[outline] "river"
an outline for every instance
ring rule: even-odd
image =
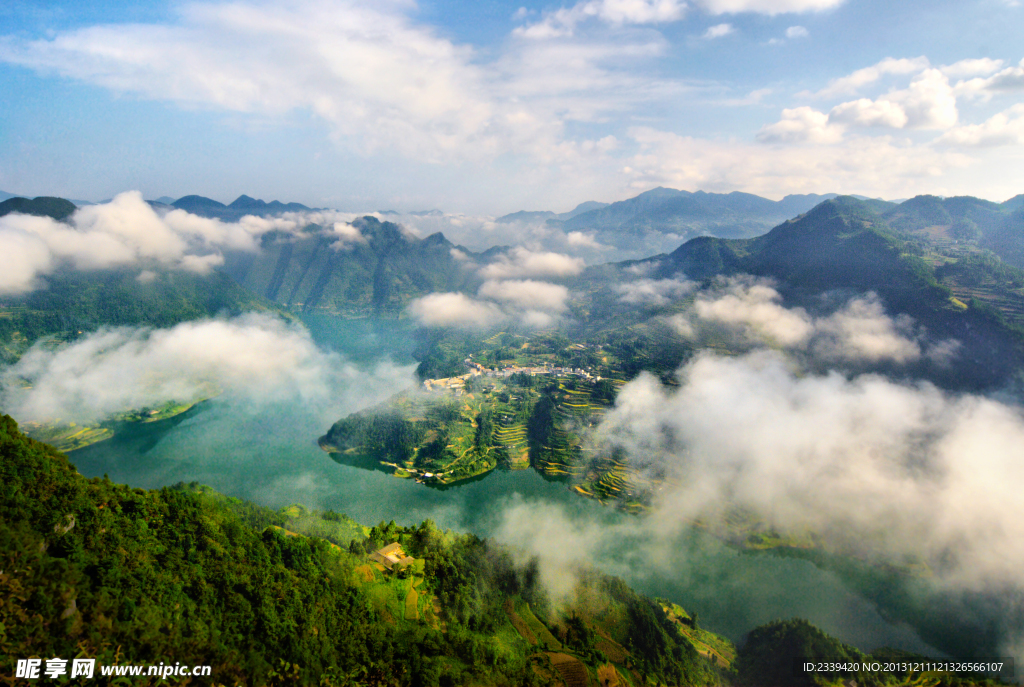
[[[508,509],[556,513],[573,527],[592,531],[612,531],[633,517],[571,493],[565,484],[547,480],[531,470],[495,471],[484,478],[439,491],[376,471],[335,462],[315,444],[335,418],[324,417],[323,409],[291,404],[248,406],[221,397],[203,403],[174,419],[133,426],[113,439],[71,453],[70,458],[84,476],[103,476],[138,487],[155,488],[183,481],[199,481],[224,493],[276,509],[296,502],[318,509],[332,508],[368,525],[390,520],[410,525],[431,517],[440,527],[504,538]],[[775,618],[803,617],[829,633],[865,650],[887,645],[937,656],[908,625],[888,623],[871,603],[850,591],[836,575],[802,559],[770,553],[742,553],[700,532],[688,532],[673,543],[671,556],[656,558],[644,549],[650,542],[638,537],[602,543],[592,562],[648,594],[668,598],[699,614],[702,626],[738,642],[752,628]],[[308,318],[307,324],[320,345],[334,349],[368,368],[382,356],[408,364],[412,348],[411,329],[403,323],[338,322],[327,318]]]

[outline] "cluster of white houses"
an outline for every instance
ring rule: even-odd
[[[470,372],[466,374],[449,378],[429,379],[423,381],[424,389],[430,391],[454,391],[457,396],[463,394],[466,381],[474,377],[507,378],[518,373],[523,373],[531,376],[542,375],[548,375],[561,377],[576,376],[591,381],[599,381],[602,377],[594,375],[587,369],[564,366],[555,366],[549,365],[521,367],[517,365],[512,365],[499,369],[487,368],[467,358],[464,362],[469,366]]]

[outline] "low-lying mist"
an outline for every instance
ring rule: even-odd
[[[207,319],[183,323],[167,329],[137,328],[104,328],[72,343],[55,348],[37,343],[16,363],[0,372],[2,408],[20,421],[43,422],[57,420],[81,423],[97,422],[119,412],[156,406],[168,401],[189,402],[222,394],[226,400],[255,407],[269,403],[294,403],[312,407],[328,426],[343,413],[381,401],[414,382],[412,365],[397,365],[384,357],[368,367],[354,364],[338,353],[319,348],[305,328],[270,315],[250,314],[228,319]]]

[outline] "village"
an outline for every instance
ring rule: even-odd
[[[515,374],[521,373],[531,376],[544,375],[558,377],[565,377],[574,376],[593,382],[602,380],[600,376],[595,374],[589,369],[550,365],[528,366],[511,365],[500,368],[488,368],[473,361],[471,355],[464,360],[470,371],[465,374],[453,377],[424,380],[422,384],[425,391],[453,391],[457,397],[465,393],[466,382],[475,377],[483,377],[507,379]]]

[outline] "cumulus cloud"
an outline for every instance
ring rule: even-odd
[[[523,247],[516,247],[501,256],[495,261],[481,268],[479,274],[486,279],[506,279],[520,277],[566,277],[581,273],[585,262],[580,258],[552,252],[532,251]]]
[[[806,106],[790,110],[784,110],[782,119],[777,123],[763,127],[757,138],[763,142],[834,142],[843,134],[842,125],[869,127],[932,129],[948,129],[956,124],[958,117],[956,95],[945,74],[937,69],[925,69],[915,76],[906,89],[892,91],[876,99],[863,98],[838,104],[826,115]]]
[[[522,308],[561,312],[565,310],[569,292],[565,286],[531,280],[490,280],[481,285],[478,292],[480,296],[497,301],[513,304]]]
[[[731,34],[735,32],[735,28],[730,24],[724,23],[709,27],[702,36],[706,39],[713,39],[723,37]]]
[[[770,281],[741,277],[721,281],[714,288],[697,294],[691,311],[675,315],[665,320],[683,337],[700,340],[719,340],[724,336],[735,346],[759,347],[767,345],[806,355],[820,364],[832,365],[838,363],[875,364],[886,362],[905,364],[916,362],[924,356],[938,364],[948,364],[960,348],[956,341],[925,342],[923,334],[910,316],[890,317],[875,293],[850,298],[842,307],[827,315],[813,316],[802,307],[788,308]]]
[[[411,368],[384,364],[374,371],[359,370],[338,355],[318,349],[305,328],[268,315],[252,314],[230,319],[210,319],[183,323],[167,329],[135,328],[104,328],[75,342],[55,349],[37,345],[2,373],[3,407],[23,421],[54,421],[95,422],[116,413],[158,405],[171,400],[187,402],[217,394],[256,403],[285,401],[329,405],[334,403],[340,391],[358,382],[371,396],[380,397],[384,386],[388,394],[412,381]],[[388,383],[374,384],[375,375]]]
[[[865,297],[851,299],[842,310],[814,322],[816,339],[811,343],[814,354],[818,357],[827,360],[851,359],[872,362],[891,360],[897,363],[912,362],[920,358],[922,350],[920,345],[915,339],[913,319],[903,314],[891,319],[876,296],[870,294]]]
[[[619,300],[626,303],[637,304],[647,304],[657,306],[662,306],[679,299],[690,293],[697,287],[697,283],[684,279],[641,279],[636,281],[626,282],[617,285],[613,288],[619,295]]]
[[[940,67],[940,70],[947,76],[951,78],[960,79],[991,74],[1001,68],[1004,63],[1001,59],[984,58],[976,59],[968,59],[960,60],[950,65]]]
[[[874,83],[885,75],[903,75],[916,73],[931,66],[929,61],[925,56],[914,58],[886,58],[874,65],[857,70],[846,76],[831,80],[827,87],[816,93],[817,97],[826,98],[855,93],[863,87]]]
[[[453,327],[486,328],[505,320],[506,314],[496,304],[475,299],[460,293],[432,293],[411,302],[407,310],[421,325],[429,327]]]
[[[844,124],[852,124],[862,126],[875,126],[893,128],[903,128],[908,122],[908,117],[902,106],[888,100],[882,99],[875,101],[865,98],[839,104],[831,110],[828,116],[828,121]]]
[[[830,123],[828,115],[807,106],[803,106],[795,108],[783,110],[781,119],[775,123],[763,126],[756,137],[759,142],[766,143],[781,143],[785,144],[800,143],[830,143],[837,142],[842,136],[842,130]]]
[[[945,145],[965,147],[992,147],[1024,144],[1024,104],[1019,104],[993,116],[981,124],[964,125],[951,129],[938,139],[938,143]]]
[[[835,542],[864,544],[863,550],[924,558],[944,581],[977,589],[989,585],[1019,585],[1019,570],[1024,560],[1024,522],[1012,516],[1024,505],[1018,486],[1024,474],[1018,455],[1024,436],[1024,418],[1020,409],[977,396],[948,396],[928,384],[902,385],[871,374],[848,379],[839,374],[797,375],[781,353],[763,351],[732,359],[705,354],[678,371],[679,388],[668,390],[646,373],[624,387],[598,430],[601,443],[625,450],[634,460],[666,468],[673,478],[658,496],[647,525],[655,529],[680,530],[697,517],[719,515],[726,504],[756,513],[781,530],[816,532]]]
[[[787,27],[785,34],[787,39],[805,38],[809,36],[809,32],[805,27],[797,25]]]
[[[145,202],[138,191],[120,193],[109,203],[88,206],[78,209],[65,224],[52,219],[13,213],[0,218],[0,244],[5,248],[2,259],[11,263],[0,278],[0,293],[22,293],[39,287],[41,278],[61,264],[85,270],[149,264],[204,273],[223,263],[224,250],[257,251],[259,235],[275,230],[293,232],[302,226],[297,217],[260,218],[248,216],[233,224],[201,217],[177,209],[161,215]]]
[[[424,327],[457,327],[475,329],[485,329],[500,324],[513,324],[531,329],[544,329],[555,325],[567,309],[568,289],[561,285],[533,280],[513,280],[490,279],[480,286],[477,299],[458,293],[434,293],[415,300],[409,305],[408,312]]]

